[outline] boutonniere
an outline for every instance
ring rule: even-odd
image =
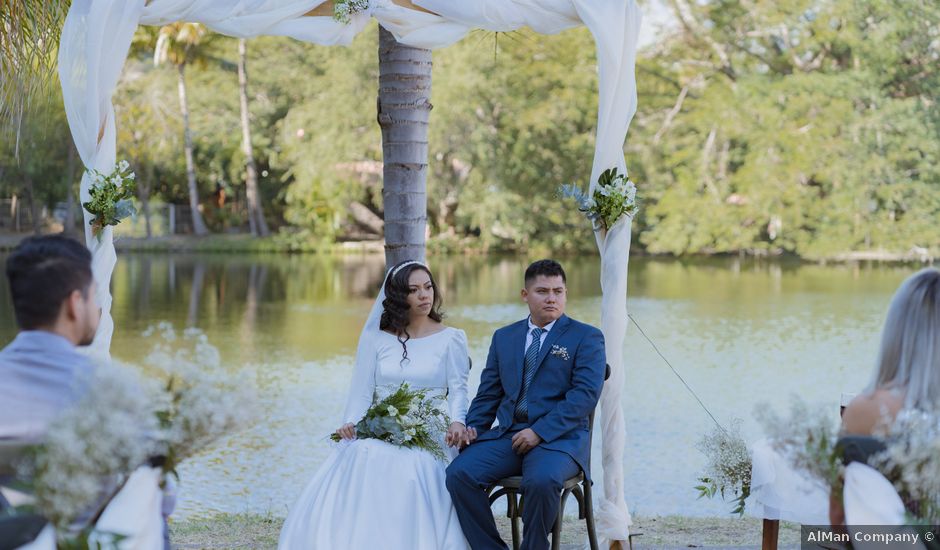
[[[565,361],[570,360],[570,356],[566,347],[555,345],[553,345],[551,351],[551,355],[559,357]]]

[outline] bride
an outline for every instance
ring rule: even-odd
[[[451,425],[440,438],[441,445],[459,446],[469,442],[464,422],[468,406],[467,383],[469,359],[465,332],[443,325],[439,309],[441,298],[429,268],[418,261],[405,261],[389,271],[360,338],[343,424],[336,432],[342,439],[295,502],[280,533],[279,550],[314,549],[466,550],[468,546],[445,486],[445,464],[427,450],[400,447],[375,439],[357,439],[355,426],[372,404],[407,382],[412,389],[426,388],[440,397],[446,396]]]

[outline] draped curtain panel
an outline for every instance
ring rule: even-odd
[[[538,33],[551,34],[584,24],[591,32],[596,42],[599,79],[599,98],[596,143],[590,179],[592,192],[600,173],[613,166],[626,173],[623,145],[636,108],[635,54],[642,14],[634,0],[412,0],[372,0],[368,9],[353,16],[348,24],[336,23],[323,8],[324,0],[73,0],[63,31],[59,55],[59,69],[65,108],[75,143],[85,167],[109,173],[116,161],[116,122],[111,101],[137,25],[162,25],[178,21],[201,22],[217,33],[243,38],[264,35],[281,35],[320,45],[348,45],[373,17],[404,44],[427,49],[443,48],[458,41],[473,29],[505,32],[527,27]],[[623,456],[626,435],[621,396],[624,381],[623,346],[627,323],[626,284],[632,220],[624,218],[608,232],[598,231],[596,238],[601,257],[602,312],[601,323],[611,375],[601,396],[602,454],[604,497],[597,511],[598,535],[609,541],[627,541],[631,519],[624,499]],[[91,216],[85,211],[86,241],[93,254],[93,267],[103,318],[90,352],[107,359],[113,331],[109,285],[116,259],[110,226],[95,238],[88,225]],[[81,180],[81,201],[88,201],[90,180],[86,173]]]

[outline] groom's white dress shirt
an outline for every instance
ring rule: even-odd
[[[524,354],[527,351],[532,341],[532,330],[536,328],[541,328],[543,331],[540,336],[540,350],[549,332],[557,321],[553,321],[547,324],[543,327],[539,327],[533,323],[530,316],[528,319],[528,329],[526,337],[525,346],[523,349]]]

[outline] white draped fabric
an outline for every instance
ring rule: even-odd
[[[282,35],[321,45],[348,45],[373,17],[403,43],[426,49],[445,47],[459,40],[473,29],[504,32],[526,27],[540,33],[554,33],[583,24],[593,33],[597,48],[599,80],[598,129],[590,180],[592,189],[602,171],[614,167],[625,173],[623,146],[636,106],[635,55],[641,15],[635,0],[414,0],[414,4],[433,13],[406,8],[390,0],[372,0],[369,10],[354,16],[349,24],[341,24],[328,17],[304,16],[325,0],[73,0],[63,32],[58,61],[66,112],[84,166],[110,172],[115,162],[116,138],[114,114],[111,99],[137,25],[161,25],[176,21],[200,22],[216,32],[238,37]],[[611,373],[600,402],[603,445],[604,500],[598,508],[599,536],[609,540],[626,540],[630,518],[624,499],[623,476],[624,422],[620,399],[624,379],[622,349],[627,322],[626,283],[632,220],[626,219],[596,237],[602,261],[602,326]],[[103,321],[92,349],[107,356],[113,330],[108,287],[116,258],[110,229],[106,229],[99,240],[86,231],[86,241],[92,251]],[[90,180],[85,176],[80,187],[82,200],[87,200]]]
[[[810,525],[829,525],[829,491],[823,484],[814,480],[802,471],[794,469],[785,457],[773,449],[770,440],[762,439],[749,445],[752,456],[751,487],[750,496],[746,502],[745,511],[750,516],[765,519],[781,520]]]

